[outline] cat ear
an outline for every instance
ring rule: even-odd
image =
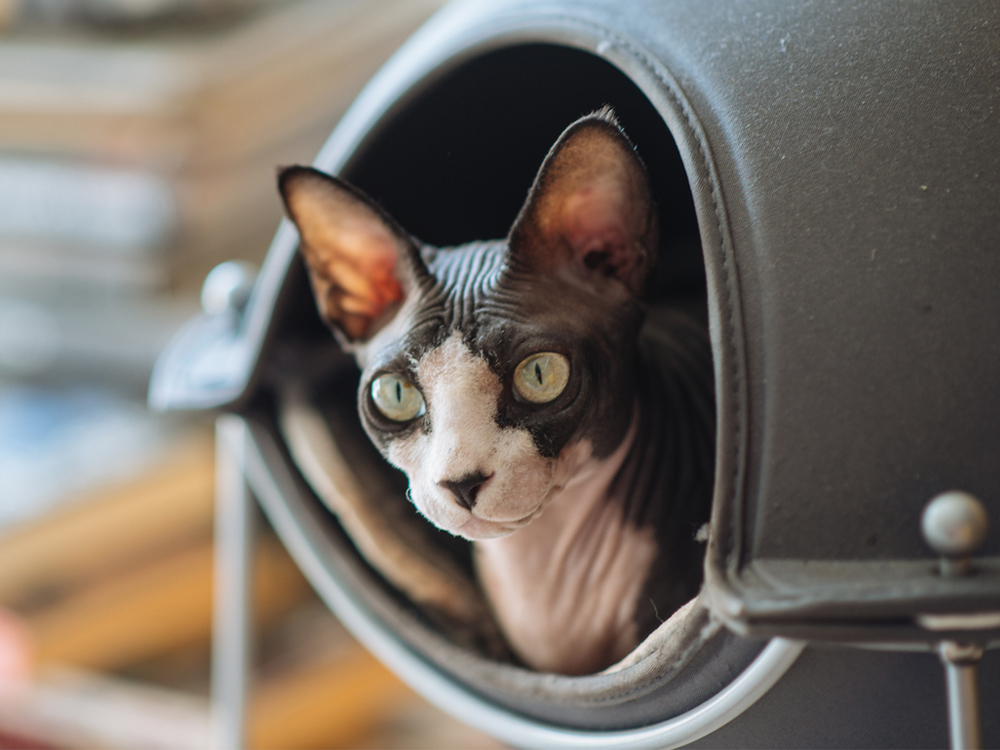
[[[606,108],[574,122],[563,132],[545,159],[509,236],[512,268],[520,267],[535,273],[568,273],[591,279],[603,277],[619,279],[635,296],[639,294],[657,249],[658,224],[645,169],[610,109]]]
[[[394,315],[414,281],[421,264],[413,241],[371,199],[343,181],[309,167],[293,166],[280,170],[278,178],[279,188],[288,214],[300,232],[300,249],[305,260],[320,314],[348,343],[362,342],[371,338]]]

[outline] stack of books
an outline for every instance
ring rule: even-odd
[[[200,281],[212,266],[225,259],[261,260],[282,213],[274,186],[276,165],[310,162],[350,101],[391,52],[442,3],[436,0],[291,0],[239,4],[243,11],[207,20],[138,25],[13,23],[0,37],[0,352],[0,377],[81,374],[144,380],[157,351],[177,325],[193,311]]]

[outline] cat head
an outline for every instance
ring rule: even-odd
[[[657,248],[657,220],[644,167],[610,111],[604,110],[574,122],[558,139],[543,163],[507,239],[448,248],[430,247],[413,238],[369,198],[343,181],[307,167],[282,169],[278,181],[288,214],[300,230],[300,245],[320,313],[345,349],[353,353],[362,369],[358,409],[367,434],[390,462],[408,474],[411,501],[438,527],[472,540],[503,536],[528,523],[590,458],[608,456],[623,439],[635,411],[635,344],[645,311],[638,297]]]

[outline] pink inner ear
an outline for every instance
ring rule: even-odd
[[[326,318],[340,326],[352,340],[367,338],[372,323],[403,298],[404,292],[396,273],[398,260],[399,242],[378,219],[364,214],[325,211],[322,205],[316,210],[298,212],[297,222],[304,239],[304,253],[311,269],[318,299],[322,300],[322,308]]]
[[[558,225],[552,228],[566,240],[572,250],[574,259],[592,269],[600,269],[607,275],[615,275],[623,279],[627,279],[638,260],[635,248],[631,247],[629,239],[634,233],[630,231],[630,219],[626,194],[609,180],[590,183],[566,198],[560,211]]]
[[[403,294],[402,287],[396,276],[397,256],[391,248],[382,248],[372,242],[369,254],[356,256],[352,258],[341,257],[331,262],[331,276],[337,280],[345,293],[342,303],[344,311],[377,317],[388,307],[402,298]]]
[[[399,277],[401,254],[411,250],[408,240],[368,199],[334,178],[309,168],[291,167],[281,173],[279,184],[289,215],[297,226],[301,239],[300,246],[321,315],[351,341],[367,339],[386,323],[404,297],[404,280]]]

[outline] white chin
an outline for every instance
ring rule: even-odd
[[[533,516],[533,514],[521,520],[509,522],[496,522],[483,519],[473,516],[454,529],[448,529],[452,533],[472,541],[500,538],[511,534],[529,523]]]

